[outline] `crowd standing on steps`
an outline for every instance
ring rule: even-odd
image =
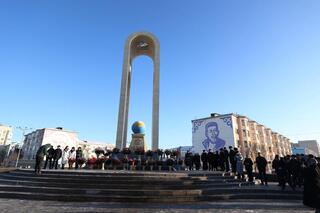
[[[262,185],[268,185],[268,178],[267,169],[268,163],[265,157],[258,152],[255,160],[251,159],[248,155],[244,158],[236,147],[229,146],[229,151],[226,147],[214,152],[211,149],[202,151],[201,155],[187,151],[184,161],[186,170],[218,171],[227,172],[231,175],[235,176],[239,179],[245,179],[245,173],[247,177],[247,181],[254,182],[254,167]],[[272,163],[273,172],[275,173],[280,189],[285,190],[287,184],[293,190],[303,187],[303,203],[306,205],[316,209],[320,213],[320,159],[311,155],[306,155],[300,154],[298,155],[292,155],[282,156],[276,155]],[[55,150],[49,143],[40,147],[36,153],[35,174],[41,174],[41,168],[46,169],[48,166],[50,170],[59,168],[59,161],[61,158],[61,169],[64,169],[67,163],[70,169],[74,168],[79,169],[84,164],[80,162],[84,157],[83,150],[79,146],[76,151],[75,146],[70,149],[67,145],[62,151],[59,145]],[[179,159],[171,158],[167,158],[167,163],[171,159],[170,164],[171,167],[179,164],[178,170],[182,167]],[[118,162],[118,159],[113,159],[111,154],[110,161]],[[42,168],[42,163],[45,158],[45,163]],[[161,166],[157,166],[161,171]],[[156,164],[160,163],[157,160]]]

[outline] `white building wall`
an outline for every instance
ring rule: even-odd
[[[69,148],[73,147],[77,148],[77,145],[79,142],[78,136],[76,132],[72,132],[59,130],[53,129],[45,129],[44,136],[43,135],[42,145],[47,144],[51,144],[55,149],[59,144],[61,147],[61,149],[63,149],[67,146],[69,146]]]

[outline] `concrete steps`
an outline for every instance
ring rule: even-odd
[[[0,173],[0,198],[11,198],[35,200],[49,200],[77,202],[81,201],[92,202],[160,202],[168,203],[185,202],[214,201],[222,201],[247,199],[292,200],[301,200],[301,191],[295,192],[288,190],[282,191],[278,188],[273,186],[269,187],[256,186],[242,180],[238,180],[231,176],[218,172],[211,173],[198,171],[196,172],[159,172],[127,171],[94,171],[90,170],[76,171],[72,170],[62,171],[44,171],[42,175],[34,175],[32,170],[17,170],[4,173]]]

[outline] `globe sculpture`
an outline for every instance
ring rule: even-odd
[[[139,150],[147,150],[146,142],[144,137],[145,135],[145,126],[144,122],[140,121],[137,121],[133,123],[132,128],[133,133],[132,135],[132,139],[130,144],[129,149],[134,152],[134,151]]]
[[[132,126],[132,130],[134,134],[144,134],[145,132],[145,126],[144,122],[140,121],[135,121],[137,122],[134,122]]]

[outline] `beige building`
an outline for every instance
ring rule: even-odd
[[[0,145],[6,145],[11,144],[12,138],[12,131],[13,133],[12,127],[7,126],[3,125],[0,124]]]
[[[257,158],[257,153],[260,152],[268,161],[272,161],[276,155],[284,156],[292,154],[290,140],[284,136],[278,133],[273,131],[269,128],[253,120],[252,120],[245,116],[237,115],[238,130],[237,130],[239,137],[238,147],[243,155],[249,155],[253,159]]]

